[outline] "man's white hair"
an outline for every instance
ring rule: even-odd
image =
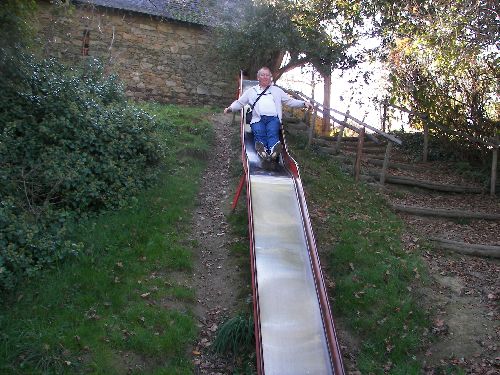
[[[267,67],[263,67],[259,69],[257,73],[257,77],[259,77],[263,71],[268,71],[272,76],[272,74],[271,70]]]

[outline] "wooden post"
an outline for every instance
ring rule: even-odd
[[[331,72],[328,74],[323,74],[324,84],[323,109],[323,117],[322,134],[328,134],[330,130],[330,116],[331,112],[330,109],[331,87]]]
[[[492,165],[491,178],[490,195],[493,196],[495,195],[496,185],[497,170],[498,150],[498,146],[493,149],[492,154]],[[498,132],[495,135],[495,140],[498,145],[498,143],[499,137]]]
[[[315,134],[316,121],[317,115],[317,109],[315,103],[314,105],[315,97],[315,72],[313,68],[311,71],[311,97],[312,101],[311,102],[313,105],[313,112],[311,117],[310,115],[310,120],[311,120],[309,132],[308,137],[308,142],[307,146],[308,148],[312,144],[312,140]],[[312,116],[312,121],[311,119]]]
[[[312,118],[309,128],[308,135],[308,142],[307,147],[310,147],[311,143],[312,145],[312,140],[314,136],[315,132],[316,121],[317,115],[317,111],[316,107],[314,107],[314,111],[312,116],[309,117]]]
[[[361,170],[361,162],[363,149],[365,132],[365,128],[363,127],[359,133],[356,157],[354,170],[355,172],[355,181],[358,182],[360,178]]]
[[[386,132],[386,123],[387,111],[388,105],[387,98],[385,98],[383,104],[383,109],[382,126],[382,131],[385,132]]]
[[[345,125],[341,124],[339,130],[339,132],[337,138],[335,150],[335,153],[339,153],[340,151],[340,146],[344,130],[344,126]]]
[[[422,159],[424,163],[427,162],[428,156],[428,149],[429,131],[429,127],[426,121],[424,119],[424,136],[423,153],[423,157]]]
[[[337,140],[335,150],[336,153],[339,153],[340,151],[341,139],[342,141],[343,134],[345,127],[343,124],[340,124],[339,133],[337,137]],[[345,115],[344,122],[344,123],[347,122],[349,113],[349,110],[347,110]]]
[[[382,185],[386,184],[385,183],[386,172],[388,167],[390,155],[392,147],[392,142],[390,141],[389,140],[386,149],[386,151],[383,163],[383,165],[380,177],[380,184]]]

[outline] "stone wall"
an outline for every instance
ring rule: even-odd
[[[210,34],[208,30],[198,25],[165,20],[141,14],[85,5],[80,5],[69,7],[57,7],[44,2],[39,2],[38,20],[39,24],[38,37],[42,43],[46,55],[57,56],[64,62],[76,64],[87,58],[98,57],[105,65],[106,71],[117,73],[125,85],[127,96],[136,99],[191,105],[207,105],[226,106],[235,98],[237,87],[237,73],[229,74],[218,69],[210,52]],[[89,30],[88,57],[82,56],[82,46],[85,30]]]

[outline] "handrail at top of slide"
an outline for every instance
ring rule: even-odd
[[[283,148],[282,166],[286,170],[289,177],[293,179],[296,195],[301,217],[301,224],[303,228],[313,276],[325,337],[329,353],[332,372],[336,375],[344,373],[343,365],[330,307],[315,241],[304,192],[297,163],[290,155],[283,134],[282,135]],[[245,132],[247,132],[245,121],[245,113],[242,109],[240,120],[242,148],[242,161],[245,173],[247,189],[247,201],[249,224],[251,257],[252,279],[254,305],[257,369],[259,374],[265,375],[262,343],[259,295],[257,280],[255,245],[256,240],[254,230],[254,217],[252,203],[251,169],[245,141]],[[239,96],[251,86],[256,85],[256,81],[243,80],[242,75],[240,79]]]

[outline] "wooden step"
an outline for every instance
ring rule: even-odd
[[[302,122],[302,119],[296,117],[292,117],[284,116],[282,120],[283,123],[286,124],[293,124],[297,123]]]
[[[331,148],[319,147],[320,152],[330,154],[332,159],[345,163],[353,164],[355,159],[355,155],[339,155],[341,154],[336,155]],[[423,168],[410,164],[399,163],[389,162],[388,167],[394,169],[414,171],[420,171],[424,170]],[[377,166],[383,166],[383,159],[366,158],[363,155],[363,161],[371,164]]]
[[[430,181],[417,180],[412,178],[399,176],[395,176],[387,174],[384,180],[388,183],[411,186],[417,187],[425,189],[439,191],[448,192],[480,194],[485,192],[483,188],[467,186],[456,185],[446,184],[441,184]],[[380,176],[380,173],[376,171],[368,171],[368,175],[377,178]]]
[[[384,160],[385,156],[385,152],[383,153],[382,153],[363,152],[363,158],[373,159]],[[403,163],[407,163],[407,160],[399,155],[395,154],[391,154],[390,157],[390,161],[395,162]],[[348,155],[356,155],[356,152],[354,151],[345,150],[341,150],[342,153]]]
[[[422,207],[409,206],[405,205],[391,204],[389,205],[396,211],[407,213],[414,215],[439,217],[454,218],[472,219],[491,220],[493,221],[500,220],[500,214],[494,214],[460,210],[446,209],[441,209]]]
[[[429,240],[434,243],[436,247],[454,251],[463,254],[480,256],[487,257],[500,258],[500,246],[489,245],[473,244],[462,242],[454,241],[446,239],[434,237],[430,237]]]
[[[304,131],[308,131],[309,129],[309,127],[303,122],[299,122],[295,123],[286,124],[284,129],[295,130]]]
[[[363,146],[363,153],[384,153],[385,155],[386,148],[383,144],[383,146],[378,146],[374,145],[376,146]],[[340,150],[352,151],[356,151],[357,149],[357,144],[350,145],[342,144],[340,146]]]

